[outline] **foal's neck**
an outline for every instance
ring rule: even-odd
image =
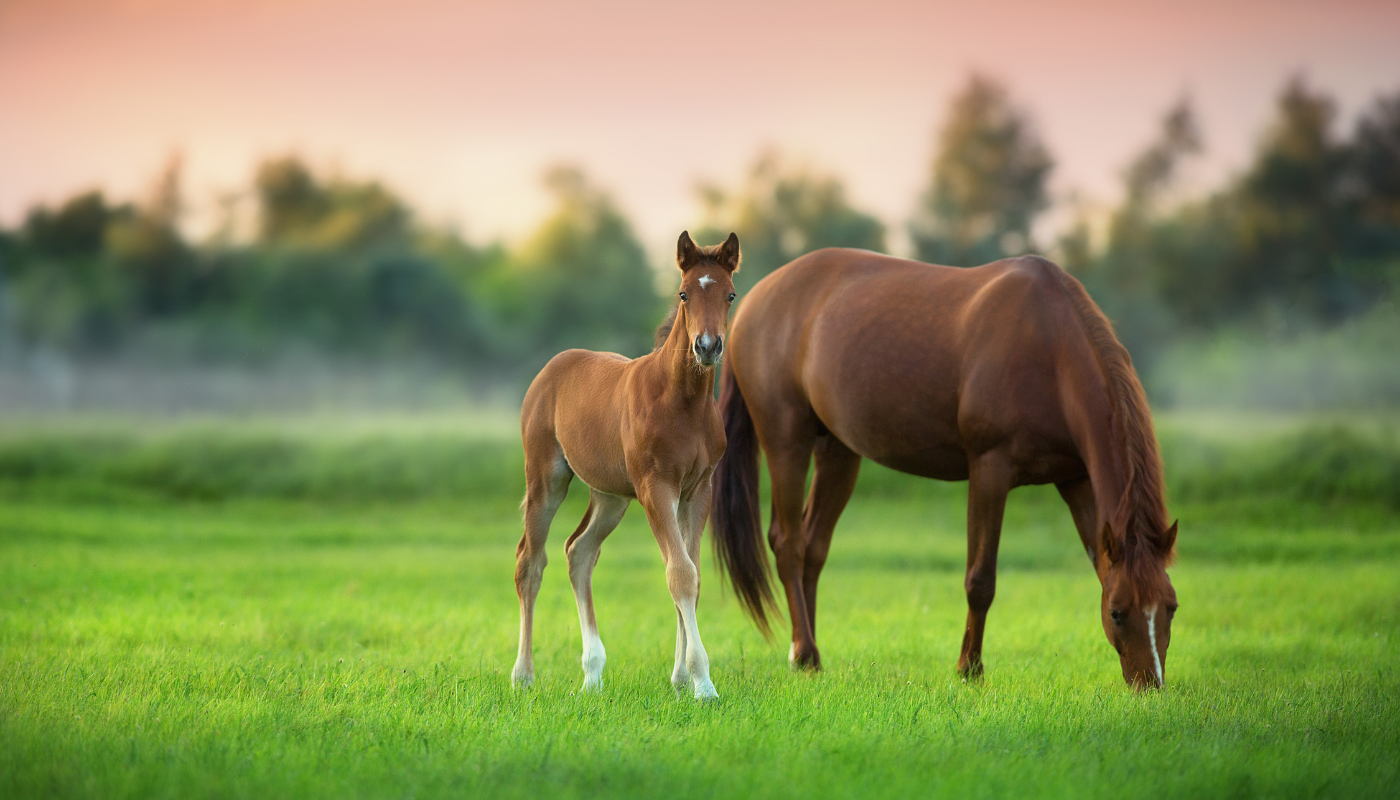
[[[658,353],[657,365],[665,371],[669,391],[682,399],[690,401],[712,397],[714,382],[714,367],[703,367],[695,358],[691,350],[685,315],[685,307],[683,303],[678,310],[671,331]]]

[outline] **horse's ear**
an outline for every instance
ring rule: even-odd
[[[1117,564],[1122,558],[1122,543],[1115,537],[1109,524],[1105,523],[1102,528],[1101,533],[1101,550],[1108,557],[1110,564]]]
[[[699,249],[692,240],[687,231],[683,231],[680,235],[677,247],[677,267],[684,271],[700,261],[701,254]]]
[[[1166,556],[1172,553],[1177,536],[1178,528],[1178,521],[1174,521],[1170,527],[1165,531],[1161,538],[1160,545],[1161,555]]]
[[[741,252],[738,238],[736,233],[732,232],[716,253],[716,257],[720,265],[732,273],[738,271],[741,260]]]

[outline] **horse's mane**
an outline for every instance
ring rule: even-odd
[[[653,352],[658,351],[668,338],[675,323],[679,307],[678,304],[672,306],[664,320],[656,329],[654,337],[654,347]]]
[[[1167,521],[1163,469],[1147,400],[1128,353],[1113,333],[1111,324],[1078,281],[1063,270],[1056,268],[1060,283],[1068,296],[1092,348],[1108,389],[1112,414],[1111,419],[1113,448],[1124,474],[1124,491],[1110,524],[1112,533],[1121,540],[1124,565],[1140,600],[1149,601],[1147,594],[1174,556],[1173,542],[1165,541]]]

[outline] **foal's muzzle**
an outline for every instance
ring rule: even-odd
[[[707,333],[697,336],[692,347],[694,353],[698,361],[705,366],[712,366],[719,361],[723,351],[723,337],[713,336]]]

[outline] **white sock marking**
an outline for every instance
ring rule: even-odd
[[[1149,631],[1149,636],[1152,652],[1154,659],[1154,665],[1159,686],[1164,684],[1161,663],[1156,644],[1155,617],[1157,606],[1155,605],[1145,610]]]
[[[699,285],[703,289],[707,288],[708,285],[717,282],[711,276],[707,275],[702,275],[698,280]]]

